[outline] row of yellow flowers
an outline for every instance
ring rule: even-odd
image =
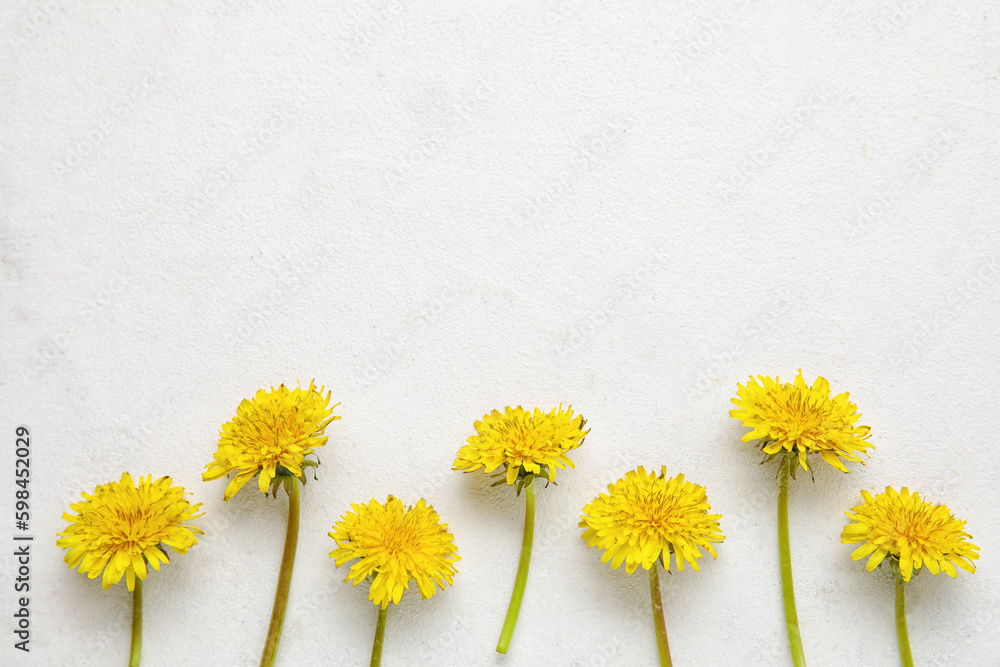
[[[299,526],[299,497],[307,469],[319,465],[316,449],[327,443],[326,428],[335,419],[330,393],[310,382],[309,388],[278,386],[241,402],[233,419],[222,426],[218,448],[202,477],[207,481],[229,477],[223,498],[227,501],[256,476],[259,491],[276,497],[279,486],[289,495],[288,526],[271,619],[260,665],[272,665],[278,649],[294,564]],[[583,508],[580,524],[587,545],[603,549],[602,561],[632,573],[640,566],[649,573],[654,625],[661,665],[671,665],[659,585],[659,568],[683,570],[687,562],[696,572],[703,551],[717,557],[713,544],[723,542],[719,514],[711,514],[705,488],[676,475],[668,479],[665,466],[658,473],[640,467],[629,472]],[[169,561],[168,551],[184,554],[203,531],[187,522],[199,518],[200,503],[192,505],[170,478],[139,477],[138,485],[126,471],[119,481],[98,486],[62,516],[69,524],[56,544],[67,550],[64,561],[92,579],[100,576],[105,590],[123,579],[133,595],[133,631],[129,665],[140,664],[142,585],[150,566],[155,570]],[[761,375],[739,386],[731,415],[751,429],[742,440],[757,441],[767,461],[778,460],[778,506],[780,570],[790,651],[794,665],[805,665],[794,600],[787,512],[789,479],[800,469],[808,471],[810,453],[846,474],[845,461],[860,462],[869,448],[870,427],[857,424],[861,416],[846,392],[833,396],[824,377],[807,386],[800,372],[792,384]],[[352,562],[345,582],[370,582],[368,598],[379,607],[371,663],[379,666],[389,603],[397,604],[413,581],[424,599],[453,582],[459,557],[450,532],[424,498],[408,507],[392,495],[385,501],[351,506],[329,533],[337,546],[330,554],[338,567]],[[556,470],[574,466],[567,454],[585,441],[585,420],[568,408],[526,410],[519,406],[491,412],[475,423],[476,432],[458,452],[453,469],[466,472],[482,470],[525,497],[525,519],[520,562],[507,614],[496,650],[505,654],[510,645],[527,582],[534,532],[535,480],[555,481]],[[902,664],[912,665],[905,616],[904,584],[923,568],[956,576],[955,565],[972,573],[979,550],[947,507],[922,501],[919,494],[887,487],[885,494],[861,493],[864,502],[846,513],[851,520],[840,537],[844,544],[860,544],[851,558],[866,558],[869,572],[887,560],[896,582],[896,624]]]

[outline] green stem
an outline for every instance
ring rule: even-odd
[[[383,646],[387,614],[388,604],[384,607],[379,608],[377,624],[371,657],[370,667],[379,667],[381,662],[381,658]]]
[[[896,627],[898,641],[901,661],[903,667],[913,667],[913,661],[910,646],[905,612],[904,581],[901,575],[896,575],[896,596],[895,605]]]
[[[142,638],[142,580],[137,577],[135,581],[135,585],[133,593],[131,645],[129,667],[138,667],[140,664],[141,644]]]
[[[663,611],[663,607],[659,583],[659,561],[655,561],[649,571],[650,589],[653,617],[657,640],[660,667],[668,667],[672,666]]]
[[[526,505],[524,529],[520,561],[515,583],[504,624],[496,649],[497,653],[506,654],[510,644],[517,621],[529,570],[533,539],[535,504],[535,494],[533,485],[534,477],[531,477],[524,487],[526,498]]]
[[[289,496],[288,519],[283,553],[268,632],[259,667],[272,667],[275,661],[278,645],[280,641],[288,599],[296,551],[299,526],[300,494],[298,480],[293,478],[290,485],[291,489]]]
[[[778,532],[781,578],[785,616],[790,652],[795,667],[805,667],[805,662],[794,596],[791,556],[789,542],[788,505],[788,490],[791,467],[796,464],[796,459],[792,457],[786,457],[781,466],[779,476],[778,515]]]

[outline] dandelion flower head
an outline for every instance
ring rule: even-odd
[[[456,570],[453,564],[460,559],[446,524],[441,523],[438,514],[421,499],[413,507],[405,508],[399,499],[390,495],[384,505],[373,499],[366,505],[352,505],[352,511],[346,513],[328,534],[338,545],[330,554],[338,567],[355,559],[345,580],[355,586],[367,577],[372,579],[368,598],[384,609],[389,603],[398,604],[409,583],[415,580],[423,599],[429,598],[436,591],[435,584],[443,590],[446,582],[451,586]]]
[[[63,519],[70,523],[60,535],[57,546],[68,550],[64,558],[70,569],[76,568],[92,580],[103,573],[102,586],[105,590],[119,582],[124,574],[128,590],[134,590],[136,578],[144,580],[148,573],[147,564],[158,571],[161,564],[168,562],[168,557],[161,547],[165,545],[181,555],[198,542],[195,533],[202,534],[202,530],[181,523],[202,516],[197,511],[201,504],[191,505],[184,496],[184,488],[172,485],[171,477],[163,477],[151,483],[151,475],[141,478],[137,487],[127,471],[119,481],[97,486],[92,494],[82,493],[84,500],[70,505],[75,514],[63,513]]]
[[[965,521],[957,520],[946,506],[922,501],[918,492],[911,494],[906,486],[898,493],[891,487],[887,487],[885,493],[873,496],[865,490],[861,492],[864,503],[845,513],[853,521],[845,527],[841,537],[842,544],[862,544],[852,553],[852,560],[858,560],[871,555],[865,568],[871,572],[888,556],[897,561],[900,574],[905,582],[923,566],[935,575],[943,571],[952,577],[957,577],[955,565],[971,573],[976,570],[972,561],[979,559],[979,547],[968,541],[972,536],[964,531]]]
[[[796,455],[803,470],[808,470],[807,454],[818,453],[824,461],[842,472],[850,472],[841,459],[865,463],[857,456],[873,446],[868,442],[870,427],[856,424],[861,417],[846,391],[831,398],[829,382],[824,377],[818,377],[811,387],[807,385],[800,370],[793,383],[780,383],[778,378],[762,376],[750,379],[746,385],[738,385],[738,397],[731,400],[738,408],[730,411],[730,416],[737,419],[752,430],[741,438],[745,442],[761,440],[763,453],[770,455]]]
[[[567,452],[580,446],[589,430],[582,430],[586,422],[581,415],[574,415],[571,407],[564,410],[561,405],[546,413],[536,407],[531,411],[524,410],[521,406],[505,408],[504,413],[494,410],[475,423],[477,434],[468,438],[467,443],[458,452],[453,469],[469,472],[482,468],[489,474],[502,465],[505,469],[505,481],[509,486],[526,475],[538,475],[554,482],[556,468],[575,467]]]
[[[234,473],[224,493],[224,499],[228,502],[247,481],[259,474],[259,489],[266,495],[275,477],[291,475],[302,479],[302,468],[317,464],[304,458],[328,441],[322,432],[330,422],[341,417],[333,415],[333,409],[340,403],[329,406],[330,392],[323,396],[323,387],[317,389],[312,381],[309,387],[290,389],[283,384],[268,391],[258,390],[252,400],[244,399],[239,406],[235,418],[222,426],[217,450],[203,475],[203,480],[210,481]]]
[[[711,514],[704,487],[685,481],[682,473],[667,480],[665,466],[657,476],[640,466],[609,486],[607,494],[602,493],[584,508],[580,527],[586,528],[582,536],[589,546],[605,549],[601,562],[611,561],[611,566],[616,569],[624,562],[628,573],[634,572],[639,565],[648,571],[659,558],[668,570],[672,551],[678,570],[684,570],[685,560],[698,572],[698,559],[703,557],[699,547],[716,557],[712,542],[722,542],[724,538],[719,525],[721,515]]]

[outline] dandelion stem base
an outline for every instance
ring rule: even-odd
[[[299,481],[293,478],[290,485],[287,529],[283,553],[268,632],[259,667],[272,667],[276,658],[277,650],[281,637],[294,565],[299,527],[300,499]]]
[[[131,643],[129,667],[139,667],[140,661],[142,634],[142,580],[137,577],[135,583],[133,594]]]
[[[905,613],[905,598],[904,587],[905,583],[902,577],[897,574],[895,578],[895,590],[896,594],[895,603],[896,628],[900,654],[901,663],[903,667],[913,667],[913,662],[908,635],[908,631]]]
[[[791,556],[789,541],[788,506],[788,494],[789,480],[791,468],[797,462],[794,457],[788,456],[782,462],[779,474],[778,513],[778,531],[780,566],[783,600],[789,646],[793,663],[797,667],[805,667],[806,663],[804,656],[794,596]]]
[[[381,663],[381,659],[385,632],[388,604],[384,607],[379,607],[377,624],[374,639],[370,663],[370,667],[379,667]]]
[[[653,617],[656,634],[660,667],[671,667],[672,665],[669,649],[659,582],[659,563],[655,562],[649,570],[651,600]]]
[[[520,561],[515,583],[504,624],[496,649],[497,653],[506,654],[510,644],[517,621],[528,575],[533,541],[535,506],[534,478],[532,477],[524,486],[526,501],[525,520]]]

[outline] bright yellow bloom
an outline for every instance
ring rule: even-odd
[[[503,414],[496,410],[474,423],[478,435],[469,437],[467,443],[458,452],[453,469],[469,472],[482,468],[489,474],[501,465],[505,466],[507,485],[513,485],[520,475],[533,474],[554,481],[556,468],[575,467],[565,453],[581,445],[589,430],[584,431],[585,420],[579,415],[574,415],[571,407],[563,410],[561,405],[544,414],[537,406],[531,413],[520,406],[514,408],[506,407]]]
[[[235,472],[224,493],[226,502],[249,480],[259,473],[259,490],[266,494],[273,478],[290,474],[302,479],[302,467],[317,464],[303,459],[328,441],[322,432],[330,422],[341,418],[332,414],[339,403],[329,407],[330,391],[323,397],[323,386],[317,390],[312,381],[307,389],[297,388],[291,390],[283,384],[268,391],[258,390],[253,400],[244,399],[239,406],[235,418],[222,426],[218,448],[213,461],[206,465],[202,480],[211,481]]]
[[[873,446],[867,442],[870,426],[856,425],[861,416],[846,392],[830,398],[830,385],[824,377],[818,377],[811,387],[807,386],[800,370],[793,383],[780,384],[777,377],[758,376],[759,383],[752,378],[745,386],[738,384],[738,397],[731,401],[740,408],[730,410],[730,416],[742,421],[743,425],[754,429],[742,437],[743,442],[761,440],[764,454],[774,455],[780,452],[795,453],[802,468],[808,471],[807,453],[819,453],[824,461],[845,473],[850,472],[840,459],[865,463],[856,455]]]
[[[421,498],[414,507],[405,508],[400,500],[390,495],[384,505],[373,499],[366,505],[352,504],[352,511],[346,513],[328,534],[336,541],[338,548],[329,553],[338,567],[357,558],[345,580],[355,586],[367,577],[373,577],[368,598],[383,609],[390,603],[398,604],[404,591],[414,579],[424,600],[436,592],[435,583],[443,590],[446,582],[451,586],[456,570],[453,564],[460,559],[451,534],[446,530],[447,524],[440,523],[439,515]]]
[[[198,542],[195,533],[202,534],[202,530],[193,526],[182,526],[181,523],[202,516],[197,511],[201,504],[191,505],[184,497],[185,493],[182,487],[171,485],[171,477],[162,477],[153,483],[150,476],[140,478],[138,488],[126,471],[119,481],[97,486],[93,495],[82,493],[84,500],[70,505],[75,514],[64,513],[62,518],[70,523],[57,542],[57,546],[68,550],[64,558],[70,569],[78,568],[92,580],[103,572],[102,587],[106,589],[119,582],[124,573],[128,589],[134,590],[136,576],[142,581],[148,574],[147,563],[158,571],[161,563],[168,563],[168,557],[161,548],[164,544],[181,555]]]
[[[845,513],[854,521],[844,528],[841,538],[843,544],[864,543],[853,552],[852,559],[857,560],[872,555],[865,568],[872,572],[888,555],[897,560],[903,581],[909,581],[914,571],[924,566],[935,575],[943,571],[953,577],[957,576],[954,564],[971,573],[976,570],[971,561],[979,559],[979,547],[966,540],[972,536],[964,532],[965,521],[958,521],[946,506],[922,501],[918,493],[911,494],[905,486],[899,494],[891,487],[886,487],[885,493],[873,496],[866,491],[861,492],[864,503]]]
[[[640,466],[609,486],[609,494],[601,494],[585,507],[579,526],[586,528],[582,536],[589,546],[605,549],[601,559],[616,569],[625,561],[627,573],[633,573],[639,565],[648,571],[660,558],[668,570],[672,551],[678,570],[683,570],[686,560],[696,572],[702,554],[698,547],[705,549],[715,558],[716,554],[711,543],[725,540],[719,525],[720,514],[711,515],[704,487],[685,481],[681,473],[667,481],[665,466],[657,476]]]

